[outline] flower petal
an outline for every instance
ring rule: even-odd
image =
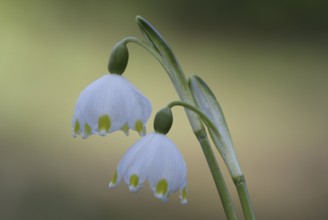
[[[181,192],[179,197],[180,199],[181,204],[187,204],[186,192],[186,188],[183,188]]]
[[[155,190],[155,197],[160,198],[158,199],[166,200],[168,196],[168,181],[165,179],[161,179],[157,182]]]
[[[165,179],[169,183],[168,188],[168,193],[175,192],[177,191],[182,183],[186,177],[186,165],[182,156],[173,142],[164,135],[155,133],[157,140],[153,147],[156,148],[157,153],[152,160],[154,161],[153,165],[153,169],[151,169],[148,180],[152,188],[154,193],[156,193],[156,185],[161,179]]]
[[[145,152],[141,149],[151,140],[151,136],[145,136],[145,137],[141,139],[128,149],[128,150],[125,154],[120,161],[118,166],[117,169],[117,181],[115,181],[115,185],[120,183],[124,177],[126,183],[130,186],[130,179],[131,175],[135,175],[139,176],[139,188],[141,188],[146,179],[146,174],[145,176],[144,172],[148,171],[144,169],[141,173],[143,165],[139,163],[143,163],[143,155],[140,156],[139,154]],[[114,186],[113,183],[112,186]]]

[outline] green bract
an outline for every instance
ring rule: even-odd
[[[212,122],[220,134],[216,134],[211,128],[209,131],[214,143],[218,149],[224,160],[232,176],[234,177],[242,175],[242,172],[237,159],[234,149],[231,137],[222,111],[220,106],[215,96],[207,85],[200,77],[196,76],[191,76],[189,80],[189,85],[191,89],[194,98],[197,106]]]

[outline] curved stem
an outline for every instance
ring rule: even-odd
[[[220,134],[216,127],[213,123],[201,110],[194,106],[188,103],[183,102],[179,101],[173,101],[166,106],[170,108],[171,108],[175,106],[181,106],[186,108],[194,112],[198,115],[208,128],[212,129],[218,137]]]
[[[130,42],[135,43],[140,46],[147,50],[149,52],[161,63],[163,62],[163,59],[154,48],[145,42],[140,40],[139,38],[135,37],[128,37],[124,38],[121,42],[124,42],[122,43],[126,44]]]

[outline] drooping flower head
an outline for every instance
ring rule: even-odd
[[[117,130],[121,130],[128,134],[129,129],[136,130],[141,135],[145,135],[145,124],[150,116],[152,108],[151,104],[145,96],[125,78],[116,74],[106,74],[89,85],[82,91],[77,101],[72,122],[73,134],[74,137],[80,134],[85,138],[92,134],[106,135],[106,133],[111,133]]]
[[[120,161],[114,176],[109,185],[109,187],[113,187],[119,184],[124,179],[125,183],[129,186],[129,191],[136,192],[141,189],[145,181],[148,180],[155,197],[167,202],[169,194],[180,190],[180,200],[182,204],[187,204],[186,193],[186,187],[187,183],[186,176],[187,170],[185,162],[181,154],[175,145],[166,135],[155,132],[143,137],[130,148],[129,149]]]

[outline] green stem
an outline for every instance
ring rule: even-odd
[[[214,181],[222,203],[226,216],[228,220],[236,220],[238,219],[228,190],[226,185],[221,171],[216,159],[209,142],[207,137],[206,132],[201,131],[197,133],[196,134],[196,138],[197,137],[201,146],[209,167]]]
[[[243,211],[244,215],[246,220],[256,220],[255,212],[254,211],[251,200],[249,194],[248,190],[244,176],[238,176],[240,177],[233,178],[233,180],[237,189],[239,197]]]

